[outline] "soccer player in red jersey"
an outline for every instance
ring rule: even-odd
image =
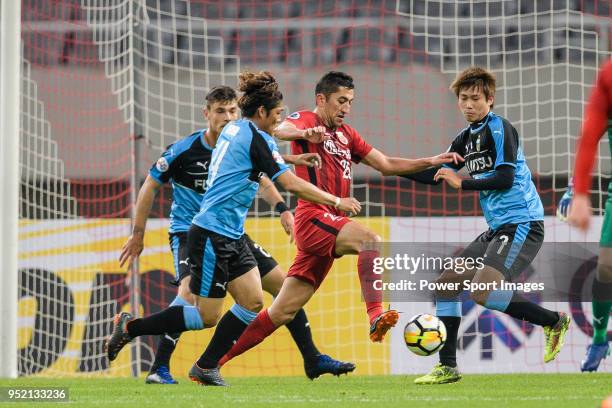
[[[375,342],[382,341],[387,331],[397,323],[398,315],[395,310],[383,311],[382,293],[373,289],[373,261],[378,255],[377,247],[382,238],[361,224],[348,218],[344,213],[333,206],[314,205],[299,199],[295,214],[297,254],[279,294],[269,309],[260,312],[231,350],[220,360],[220,365],[258,344],[280,326],[290,322],[297,311],[306,304],[325,278],[335,259],[348,254],[358,254],[358,271],[370,324],[370,339]],[[323,190],[339,197],[349,196],[352,174],[351,170],[352,162],[362,162],[387,175],[398,175],[417,172],[435,166],[464,160],[456,153],[444,153],[430,158],[412,159],[388,157],[364,141],[356,130],[344,122],[349,113],[354,99],[353,77],[345,73],[332,71],[326,74],[320,79],[315,88],[316,104],[314,111],[302,111],[293,113],[275,130],[275,135],[280,139],[292,142],[292,153],[319,153],[322,160],[322,168],[309,170],[301,168],[295,169],[298,176]]]
[[[612,152],[612,133],[609,128],[612,117],[612,61],[608,61],[601,68],[592,91],[587,105],[576,157],[573,191],[571,185],[559,204],[558,213],[562,219],[569,211],[568,222],[584,231],[588,230],[592,214],[589,190],[592,183],[592,171],[600,139],[608,128],[609,145]],[[596,276],[593,282],[592,292],[593,326],[594,330],[592,344],[588,347],[586,357],[581,363],[581,371],[596,371],[602,360],[610,354],[607,329],[612,302],[612,182],[608,187],[608,198],[605,205],[605,212],[600,239],[600,249]]]

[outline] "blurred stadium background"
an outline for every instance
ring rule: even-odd
[[[140,265],[140,285],[128,287],[116,260],[129,231],[132,201],[149,168],[165,146],[205,125],[201,112],[205,93],[215,84],[235,85],[241,69],[270,70],[279,78],[289,111],[312,108],[315,80],[328,70],[346,70],[356,78],[356,98],[349,122],[374,146],[389,154],[416,157],[441,152],[464,125],[448,86],[456,72],[474,63],[492,69],[498,77],[495,111],[509,118],[519,131],[528,162],[550,217],[572,170],[575,143],[589,89],[599,65],[610,55],[611,4],[603,0],[493,0],[489,1],[405,0],[141,0],[22,0],[21,5],[21,51],[18,351],[18,375],[136,375],[149,369],[157,339],[143,337],[110,368],[101,347],[113,314],[122,307],[144,315],[162,309],[175,297],[174,288],[166,284],[174,274],[166,233],[171,191],[162,189],[155,204]],[[366,204],[362,221],[390,240],[443,239],[458,233],[472,237],[483,228],[476,194],[419,185],[396,177],[384,178],[362,166],[354,167],[354,195]],[[370,345],[356,275],[356,258],[340,260],[307,309],[317,344],[326,353],[357,362],[361,374],[415,372],[414,359],[397,365],[401,341],[395,335],[390,345]],[[531,358],[543,342],[507,320],[500,332],[481,328],[492,322],[473,313],[474,330],[465,333],[461,358],[473,362],[466,371],[540,371],[545,369]],[[227,375],[299,375],[302,363],[288,333],[283,330],[227,368]],[[287,270],[294,252],[266,204],[256,201],[247,229]],[[590,332],[588,305],[570,340],[569,350],[548,371],[576,371]],[[211,336],[210,330],[184,335],[172,363],[173,372],[184,375]],[[597,211],[606,195],[611,158],[604,144],[593,189]],[[568,229],[547,217],[547,239],[568,239]],[[515,336],[520,346],[509,346],[504,337]],[[431,305],[406,306],[428,312]]]

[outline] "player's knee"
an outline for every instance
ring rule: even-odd
[[[242,307],[252,312],[258,313],[258,312],[262,310],[263,306],[263,299],[260,297],[253,297],[255,298],[248,299],[244,302],[240,304]]]
[[[280,314],[280,321],[281,321],[283,325],[291,322],[295,317],[295,316],[299,310],[298,308],[289,306],[281,309]]]
[[[380,244],[382,242],[382,238],[377,234],[371,231],[367,230],[362,234],[358,240],[356,249],[359,251],[368,250],[379,250]]]
[[[476,303],[480,305],[484,306],[489,296],[490,291],[484,290],[475,290],[471,292],[470,293],[470,298]]]
[[[178,290],[178,294],[180,297],[188,302],[193,305],[195,303],[195,299],[193,294],[191,292],[188,284],[183,284],[183,282],[181,282],[181,283]]]
[[[202,320],[205,329],[206,328],[210,328],[216,326],[221,317],[221,311],[215,312],[213,311],[200,309],[200,316]]]

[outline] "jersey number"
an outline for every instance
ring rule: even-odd
[[[509,237],[506,235],[501,235],[499,238],[502,242],[497,252],[498,255],[502,253],[503,249],[507,244],[509,240]]]
[[[255,243],[254,242],[254,247],[263,255],[268,258],[271,258],[272,256],[262,248],[259,244]]]
[[[343,178],[351,180],[351,168],[350,163],[348,160],[342,159],[341,162],[340,162],[343,169]]]
[[[211,163],[209,169],[209,173],[207,183],[207,188],[211,188],[217,175],[218,170],[221,162],[223,158],[226,153],[229,146],[229,141],[225,140],[218,144],[213,152]]]

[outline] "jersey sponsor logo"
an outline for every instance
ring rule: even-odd
[[[228,124],[224,129],[225,133],[229,136],[233,136],[232,137],[236,135],[240,129],[240,127],[233,124]]]
[[[340,142],[346,145],[348,144],[348,139],[344,136],[343,132],[337,131],[336,134],[337,137]]]
[[[335,222],[340,220],[345,217],[334,215],[330,213],[324,213],[323,216],[324,218],[328,218],[332,221]]]
[[[327,153],[334,155],[342,156],[343,157],[350,161],[351,157],[351,155],[350,150],[346,149],[340,148],[335,144],[333,140],[328,139],[324,143],[324,148]]]
[[[299,112],[295,112],[291,114],[287,117],[289,119],[296,120],[300,118],[300,114]]]
[[[466,162],[466,166],[467,170],[471,173],[493,168],[493,159],[489,156],[484,157],[479,157],[471,159]]]
[[[156,167],[161,173],[166,172],[169,168],[169,164],[165,157],[160,157],[156,163]]]
[[[275,151],[272,151],[272,155],[275,161],[279,164],[285,164],[285,162],[281,155],[277,151],[273,150]]]
[[[186,171],[187,174],[194,175],[207,175],[208,171],[207,172],[208,162],[205,162],[203,163],[199,161],[198,160],[195,164],[195,165],[200,167],[204,170],[200,172],[194,172]]]

